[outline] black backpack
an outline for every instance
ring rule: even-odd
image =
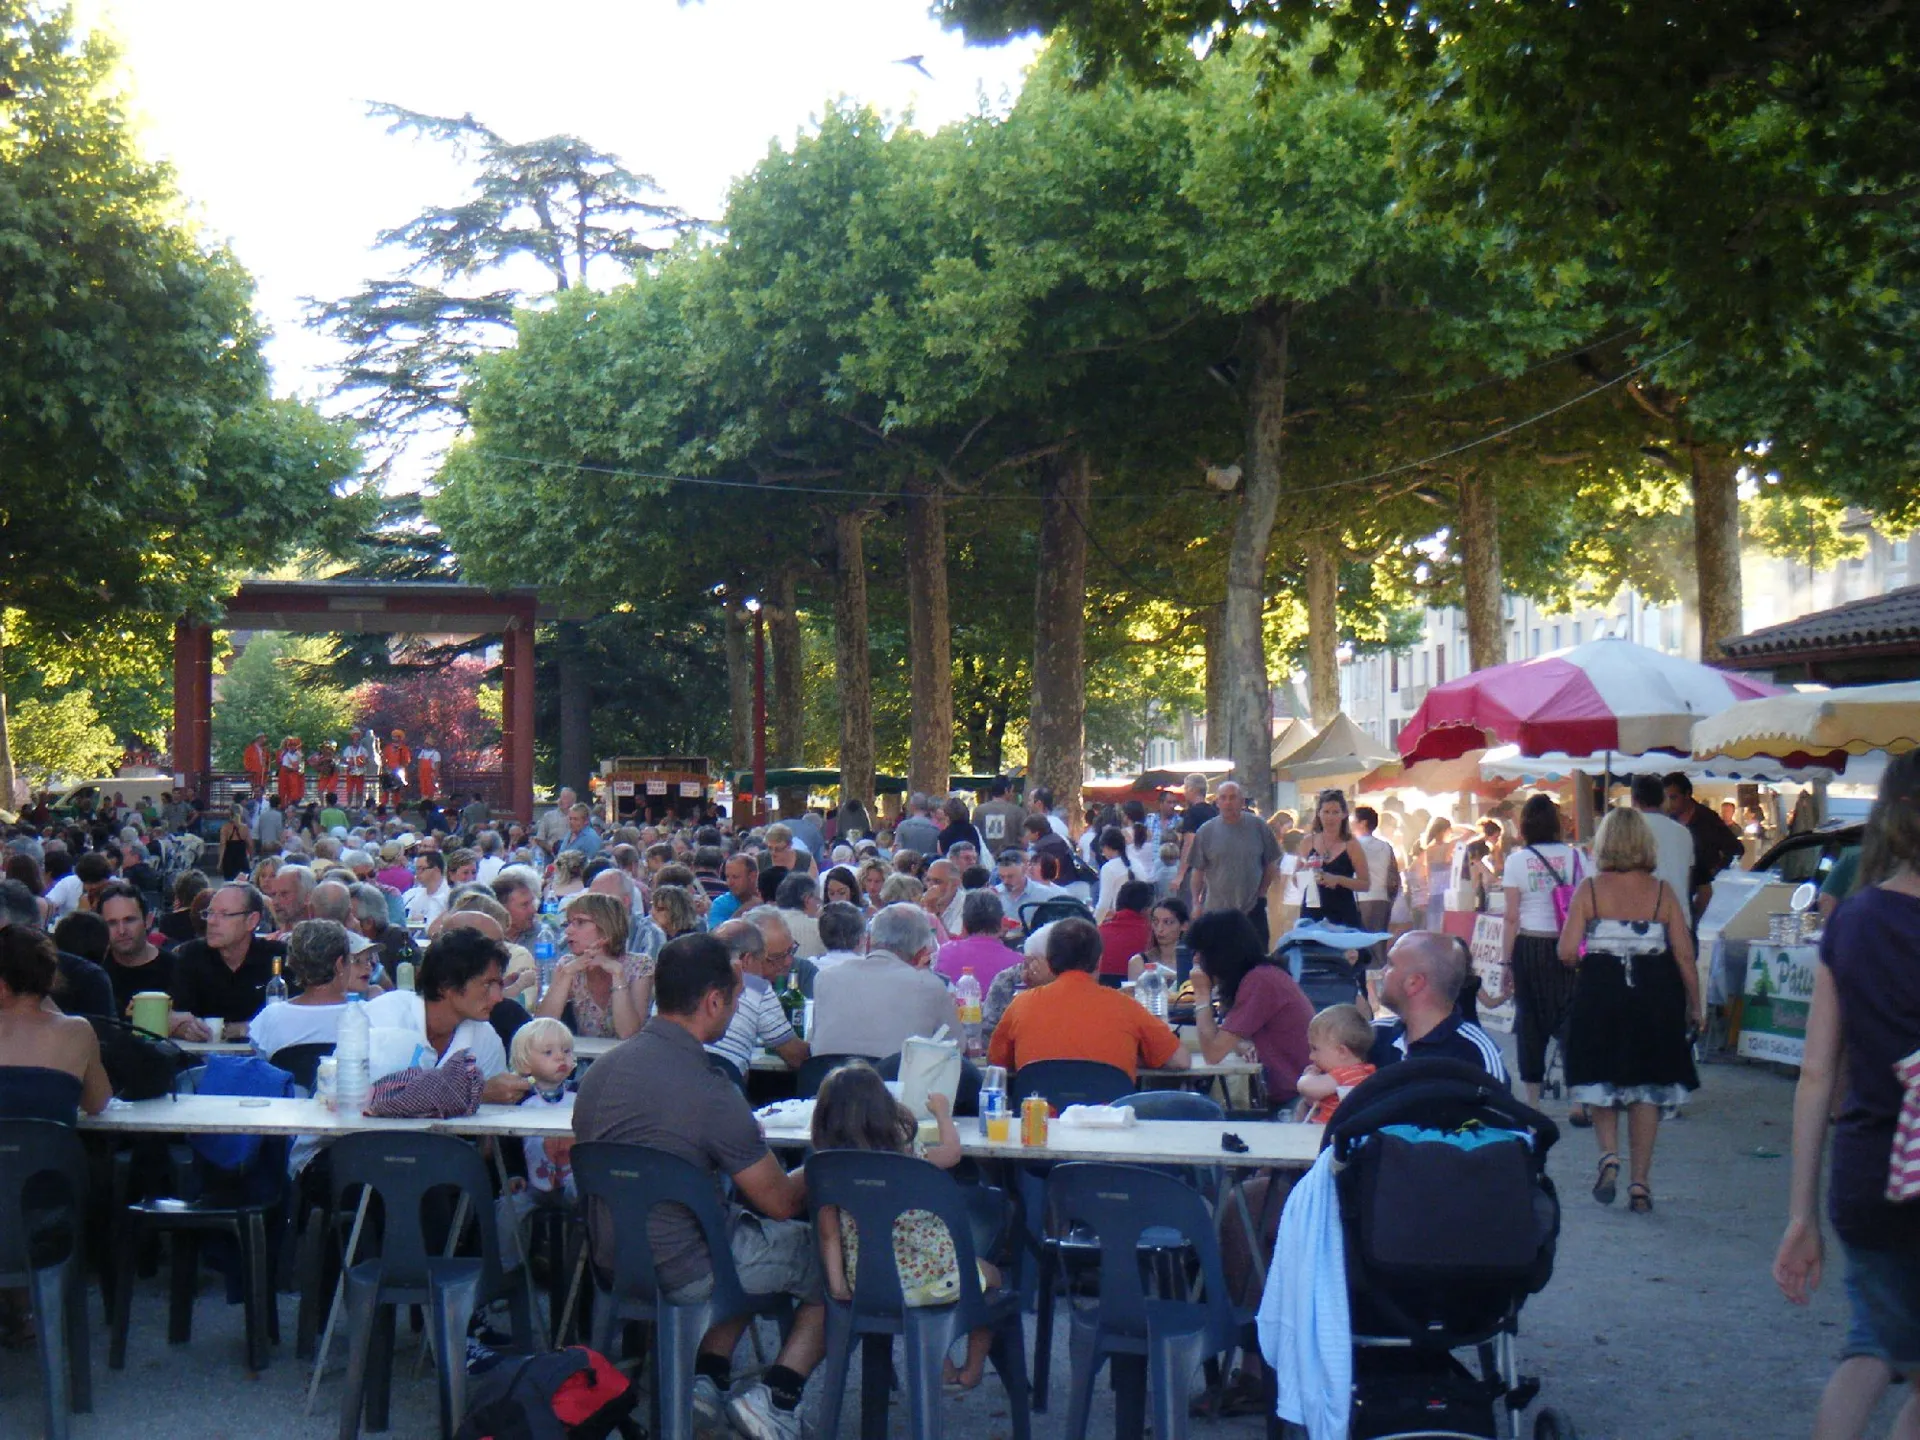
[[[131,1101],[153,1099],[172,1094],[185,1053],[171,1040],[155,1036],[124,1021],[102,1016],[85,1016],[96,1032],[103,1064],[116,1098]]]
[[[604,1440],[617,1431],[626,1437],[641,1433],[631,1417],[638,1399],[629,1379],[595,1350],[575,1345],[560,1351],[530,1356],[503,1356],[486,1368],[468,1375],[469,1408],[454,1440]]]

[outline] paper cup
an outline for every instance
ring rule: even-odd
[[[224,1020],[216,1017],[201,1017],[201,1022],[208,1030],[210,1043],[221,1043],[223,1039],[224,1027]]]

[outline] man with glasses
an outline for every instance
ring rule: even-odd
[[[1000,897],[1005,915],[1019,921],[1021,906],[1040,903],[1065,893],[1037,878],[1038,862],[1029,858],[1024,850],[1009,848],[1001,852],[997,859],[997,880],[991,889]]]
[[[734,1016],[721,1038],[706,1045],[709,1052],[727,1060],[744,1077],[756,1052],[762,1048],[774,1051],[796,1071],[810,1055],[809,1043],[795,1035],[775,989],[791,969],[796,955],[791,933],[776,908],[761,905],[712,932],[726,944],[743,981]]]
[[[264,895],[249,883],[235,882],[217,888],[206,911],[206,936],[176,948],[169,1031],[176,1038],[197,1041],[210,1039],[210,1033],[199,1017],[220,1018],[224,1023],[224,1038],[245,1039],[248,1025],[263,1006],[276,961],[285,956],[285,945],[256,934],[268,908]]]

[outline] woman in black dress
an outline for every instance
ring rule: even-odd
[[[1559,960],[1578,969],[1567,1024],[1565,1071],[1571,1100],[1590,1109],[1601,1154],[1593,1197],[1602,1204],[1613,1203],[1620,1164],[1618,1149],[1619,1109],[1627,1110],[1631,1168],[1630,1207],[1635,1213],[1651,1212],[1650,1167],[1662,1107],[1678,1103],[1698,1085],[1687,1027],[1702,1023],[1701,1001],[1688,920],[1678,896],[1653,874],[1658,854],[1651,829],[1634,809],[1615,809],[1604,818],[1594,837],[1595,874],[1577,888],[1558,943]]]
[[[1368,888],[1370,877],[1365,853],[1349,828],[1347,799],[1341,790],[1331,789],[1318,793],[1313,821],[1300,852],[1301,867],[1312,878],[1305,880],[1305,898],[1301,910],[1301,920],[1360,928],[1357,896]]]
[[[222,827],[220,837],[219,872],[226,881],[245,875],[251,862],[251,836],[244,819],[242,807],[234,804],[229,817]]]

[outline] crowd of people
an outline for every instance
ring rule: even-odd
[[[899,820],[866,833],[829,812],[748,829],[720,823],[602,827],[569,790],[530,827],[470,805],[454,818],[436,805],[285,807],[276,793],[230,810],[213,841],[197,839],[192,805],[170,797],[154,814],[108,808],[85,824],[16,824],[5,833],[0,905],[0,1112],[55,1117],[102,1108],[112,1090],[95,1024],[125,1022],[140,995],[166,996],[166,1029],[178,1040],[249,1040],[263,1056],[334,1039],[347,1006],[364,999],[374,1025],[413,1033],[442,1061],[471,1055],[489,1102],[556,1102],[578,1089],[574,1135],[655,1145],[730,1178],[752,1217],[733,1231],[742,1280],[801,1300],[800,1317],[762,1381],[729,1399],[734,1328],[718,1326],[700,1350],[699,1397],[749,1435],[788,1436],[804,1377],[822,1355],[818,1296],[858,1265],[857,1235],[836,1236],[827,1276],[803,1215],[804,1182],[769,1153],[743,1093],[755,1057],[771,1052],[797,1071],[811,1056],[896,1057],[910,1037],[964,1032],[964,982],[979,985],[980,1062],[1009,1070],[1052,1059],[1098,1060],[1132,1077],[1240,1056],[1256,1062],[1270,1114],[1323,1121],[1374,1070],[1410,1057],[1450,1058],[1508,1082],[1500,1047],[1477,1022],[1478,1006],[1515,1001],[1519,1081],[1536,1099],[1549,1039],[1561,1042],[1570,1093],[1599,1141],[1593,1198],[1612,1204],[1625,1157],[1631,1208],[1653,1208],[1651,1165],[1659,1119],[1696,1085],[1690,1039],[1703,1020],[1692,936],[1720,866],[1741,853],[1740,840],[1675,777],[1641,777],[1582,851],[1546,794],[1469,826],[1321,792],[1306,819],[1257,815],[1231,780],[1209,794],[1196,775],[1181,795],[1090,812],[1076,833],[1039,787],[1017,802],[1003,779],[978,806],[911,795]],[[1781,1284],[1801,1296],[1820,1265],[1801,1134],[1824,1122],[1840,1032],[1877,1056],[1916,1039],[1882,1032],[1897,978],[1848,954],[1823,967],[1797,1133],[1795,1226],[1782,1246]],[[1315,1010],[1275,943],[1299,925],[1352,928],[1355,960],[1373,973],[1354,1001]],[[815,1131],[840,1142],[911,1151],[916,1143],[875,1086],[851,1077],[823,1091]],[[1432,923],[1434,894],[1502,912],[1505,986],[1485,990],[1463,943]],[[1852,1159],[1834,1204],[1851,1262],[1902,1230],[1857,1193]],[[528,1141],[524,1203],[554,1203],[568,1193],[567,1144]],[[712,1281],[697,1236],[665,1227],[656,1241],[663,1271],[688,1296]],[[1911,795],[1889,821],[1884,908],[1912,903]],[[1192,1014],[1189,1039],[1126,991],[1154,966]],[[1904,1339],[1845,1372],[1839,1405],[1871,1388],[1906,1351]],[[1855,1076],[1878,1100],[1872,1124],[1840,1122],[1861,1149],[1884,1154],[1887,1086]],[[1870,923],[1884,941],[1905,914],[1871,915],[1843,906],[1830,936]],[[575,1038],[629,1039],[577,1076]],[[1890,1299],[1861,1281],[1855,1308],[1884,1328]],[[918,1279],[938,1290],[945,1266],[937,1252]],[[978,1352],[949,1378],[978,1381]]]

